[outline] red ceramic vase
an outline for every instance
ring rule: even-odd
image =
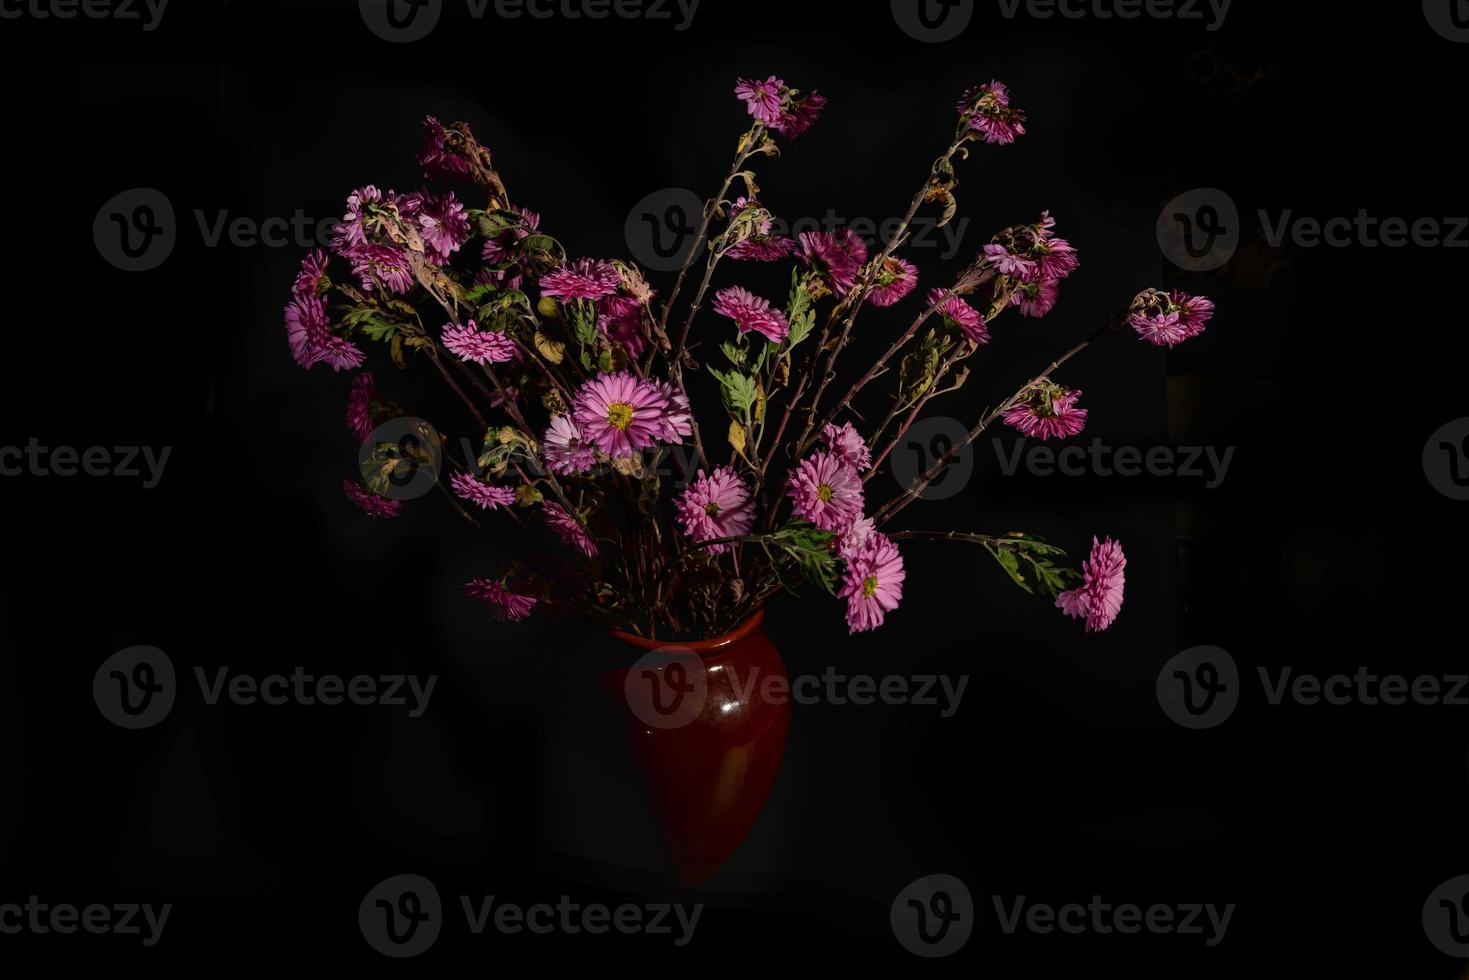
[[[609,672],[605,680],[625,705],[633,752],[648,775],[680,885],[694,885],[713,875],[744,840],[767,801],[781,763],[789,729],[789,698],[768,694],[789,690],[783,659],[762,627],[763,611],[758,611],[728,634],[696,642],[668,643],[614,631],[615,638],[649,652],[629,668]]]

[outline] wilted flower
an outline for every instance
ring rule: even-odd
[[[1099,543],[1094,536],[1093,548],[1089,559],[1083,563],[1083,584],[1075,589],[1063,592],[1057,597],[1056,606],[1073,618],[1085,618],[1087,632],[1097,632],[1107,629],[1115,620],[1123,603],[1126,559],[1120,544],[1109,537]]]
[[[451,477],[451,487],[456,495],[486,510],[509,507],[516,501],[516,494],[512,488],[487,484],[471,473],[458,473]]]
[[[946,321],[959,328],[967,340],[977,345],[987,344],[991,339],[984,319],[981,313],[968,304],[961,296],[955,295],[944,298],[949,291],[941,287],[936,287],[928,293],[927,301]]]
[[[917,268],[906,259],[891,256],[883,264],[867,297],[867,301],[874,307],[883,308],[892,306],[911,292],[918,284]]]
[[[716,295],[713,305],[714,312],[734,320],[741,334],[754,331],[759,333],[772,343],[784,342],[789,333],[789,324],[783,312],[771,308],[769,301],[756,296],[742,287],[732,286],[719,291]]]
[[[1025,133],[1025,112],[1010,105],[1008,89],[1003,83],[994,80],[988,84],[966,90],[958,105],[961,115],[968,119],[970,128],[984,134],[986,144],[1012,144],[1017,136]]]
[[[349,480],[343,480],[343,490],[346,496],[369,516],[375,518],[393,518],[399,516],[401,509],[401,501],[384,498],[372,492],[363,484]]]
[[[464,591],[467,596],[484,604],[499,622],[518,621],[528,617],[537,602],[536,598],[515,593],[506,588],[501,582],[478,578],[465,584]]]
[[[571,514],[559,504],[548,501],[542,504],[545,523],[565,543],[575,547],[588,557],[597,557],[598,549],[594,540],[577,517]]]
[[[1140,293],[1134,300],[1128,320],[1140,337],[1157,346],[1172,347],[1203,332],[1206,323],[1214,313],[1214,304],[1206,297],[1190,295],[1176,290],[1169,295],[1153,288]]]
[[[858,273],[868,259],[868,251],[865,242],[848,227],[838,232],[804,232],[799,235],[802,252],[799,257],[812,271],[823,278],[833,293],[844,295],[854,284]]]
[[[781,111],[778,119],[771,123],[771,128],[788,139],[795,139],[807,130],[818,120],[827,100],[814,91],[805,96],[791,96],[785,108]]]
[[[1006,423],[1029,437],[1042,439],[1063,438],[1076,435],[1084,428],[1088,410],[1074,407],[1082,392],[1045,382],[1033,387],[1024,398],[1005,411],[1001,417]]]
[[[557,297],[563,301],[576,300],[597,300],[616,293],[621,283],[621,275],[611,262],[583,258],[576,260],[543,276],[539,284],[543,296]]]

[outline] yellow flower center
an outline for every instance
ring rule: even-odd
[[[817,488],[817,498],[824,503],[830,503],[834,497],[834,492],[829,485],[823,484]]]
[[[609,423],[618,429],[624,431],[631,425],[634,415],[634,406],[626,402],[613,402],[608,406],[606,419]]]
[[[718,515],[721,510],[719,503],[711,501],[704,508],[707,515],[712,517]]]
[[[878,580],[876,576],[868,576],[863,583],[863,598],[869,598],[873,597],[878,587]]]

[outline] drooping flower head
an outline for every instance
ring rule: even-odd
[[[574,546],[588,557],[596,557],[599,552],[595,542],[578,517],[574,516],[559,504],[547,501],[542,504],[545,523],[564,543]]]
[[[850,633],[869,631],[882,625],[887,613],[897,608],[901,600],[905,571],[903,561],[896,544],[884,535],[874,531],[869,533],[860,547],[847,560],[846,575],[838,595],[848,600],[846,617]]]
[[[1056,606],[1073,618],[1085,618],[1087,632],[1097,632],[1107,629],[1115,620],[1123,603],[1126,559],[1120,544],[1109,537],[1099,542],[1095,537],[1089,559],[1083,562],[1083,584],[1075,589],[1063,592],[1057,597]]]
[[[284,316],[288,342],[293,357],[299,366],[309,369],[319,363],[327,363],[335,372],[354,370],[362,365],[365,357],[361,350],[344,338],[333,334],[324,301],[316,296],[294,297],[286,306]]]
[[[399,516],[401,509],[401,501],[381,497],[359,482],[344,479],[343,488],[345,495],[367,515],[374,518],[393,518]]]
[[[463,325],[450,324],[445,326],[442,338],[445,347],[464,361],[482,365],[507,362],[517,357],[517,349],[513,339],[504,332],[480,329],[474,320],[469,320]]]
[[[891,256],[883,264],[866,299],[872,306],[880,308],[891,307],[915,289],[918,283],[917,268],[906,259]]]
[[[374,407],[379,399],[372,372],[363,372],[354,379],[349,391],[347,417],[347,425],[361,443],[368,441],[374,429]]]
[[[997,81],[992,81],[988,84],[970,88],[965,92],[957,106],[962,118],[967,119],[970,128],[983,134],[986,144],[1011,144],[1020,135],[1025,134],[1025,112],[1011,105],[1007,86]]]
[[[771,128],[786,138],[794,140],[806,131],[818,120],[827,100],[815,91],[803,96],[791,90],[787,90],[788,94],[786,102],[777,119],[771,124]]]
[[[734,92],[737,97],[746,103],[749,114],[759,121],[768,125],[780,122],[782,117],[782,111],[784,81],[772,74],[765,81],[738,79]]]
[[[488,263],[497,265],[512,257],[517,244],[538,231],[540,219],[538,214],[521,207],[513,206],[508,210],[519,216],[519,221],[510,225],[498,234],[485,240],[482,251],[482,258]]]
[[[753,226],[748,231],[748,236],[738,241],[723,253],[731,259],[759,261],[777,261],[791,255],[796,250],[796,243],[788,238],[770,234],[774,221],[760,206],[758,202],[740,196],[733,204],[730,213],[730,220],[732,227],[742,214],[749,210],[752,216],[746,221]],[[757,220],[753,216],[756,211],[763,212]]]
[[[734,286],[720,290],[716,295],[713,308],[716,313],[734,319],[741,334],[754,331],[759,333],[772,343],[782,343],[789,334],[789,324],[785,315],[779,309],[772,309],[768,300],[758,297],[742,287]]]
[[[466,595],[486,606],[499,622],[512,622],[522,620],[529,616],[537,602],[536,598],[515,593],[506,588],[502,582],[480,578],[476,578],[465,584],[464,589]]]
[[[840,426],[829,424],[825,425],[821,433],[821,440],[830,452],[849,465],[859,471],[869,468],[872,463],[871,454],[866,441],[851,423],[844,423]]]
[[[869,258],[866,243],[848,227],[834,233],[821,231],[803,232],[799,235],[801,247],[800,258],[810,269],[824,280],[831,291],[840,297],[852,288],[859,272]]]
[[[569,415],[559,415],[552,418],[551,423],[542,440],[542,453],[546,466],[554,473],[566,475],[581,474],[591,469],[596,463],[595,451],[584,439],[581,429]]]
[[[665,415],[669,407],[667,399],[654,383],[636,377],[628,372],[601,374],[585,382],[573,400],[573,415],[587,440],[599,450],[613,457],[627,456],[657,444],[664,431]]]
[[[1075,407],[1082,391],[1069,389],[1049,382],[1043,382],[1032,387],[1024,397],[1004,412],[1001,418],[1009,425],[1027,436],[1044,440],[1074,436],[1083,430],[1088,413],[1086,409]]]
[[[408,292],[414,284],[413,271],[407,255],[402,248],[391,245],[365,243],[344,248],[340,253],[351,265],[353,274],[357,277],[363,292],[371,294],[378,292],[379,288],[388,295],[396,295]]]
[[[693,417],[688,396],[673,382],[666,381],[659,384],[659,390],[668,403],[661,419],[660,441],[672,445],[680,444],[693,434]]]
[[[990,338],[983,315],[957,294],[944,299],[949,291],[941,287],[936,287],[929,292],[927,299],[928,304],[935,309],[944,320],[960,330],[968,341],[977,345],[989,344]]]
[[[786,494],[793,498],[793,510],[800,517],[822,530],[841,531],[863,515],[864,497],[862,482],[856,469],[834,453],[818,451],[801,461],[787,481]]]
[[[616,267],[609,261],[583,258],[574,261],[543,276],[540,281],[542,296],[556,297],[565,302],[573,300],[598,300],[616,293],[623,279]]]
[[[1067,240],[1055,237],[1053,230],[1055,222],[1049,212],[1043,212],[1039,222],[1003,229],[983,250],[985,259],[994,270],[1012,280],[1012,301],[1024,316],[1042,316],[1054,307],[1058,293],[1058,284],[1080,266],[1076,251]]]
[[[486,483],[471,473],[455,473],[451,478],[451,486],[455,494],[485,510],[493,510],[511,506],[516,500],[515,491],[509,487],[498,486]]]
[[[1172,347],[1203,332],[1215,309],[1213,302],[1202,296],[1194,296],[1175,290],[1169,295],[1153,288],[1138,294],[1130,308],[1129,322],[1140,337],[1156,346]]]
[[[453,254],[459,250],[470,236],[470,225],[465,207],[451,192],[440,195],[423,192],[417,196],[417,205],[413,217],[424,243],[426,256],[433,262],[440,265],[447,263]]]
[[[427,141],[418,154],[418,161],[424,170],[425,177],[432,179],[438,177],[462,177],[467,175],[470,169],[468,161],[451,151],[448,146],[446,129],[434,116],[426,116],[425,127],[427,131]]]
[[[327,276],[327,269],[330,259],[326,252],[318,248],[310,251],[303,261],[293,288],[293,295],[298,298],[317,297],[321,291],[322,282]]]
[[[741,536],[748,533],[753,524],[755,515],[748,487],[731,467],[721,466],[710,475],[702,472],[685,490],[675,505],[677,517],[686,535],[698,542]],[[731,550],[727,543],[707,547],[709,553],[720,554]]]

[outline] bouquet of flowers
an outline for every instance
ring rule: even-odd
[[[1042,440],[1074,437],[1087,423],[1081,393],[1055,379],[1066,362],[1107,334],[1132,332],[1151,344],[1170,347],[1201,333],[1214,308],[1206,298],[1149,289],[977,420],[965,438],[884,503],[866,497],[880,466],[931,403],[962,388],[973,356],[1005,310],[1036,319],[1051,312],[1079,257],[1048,214],[996,233],[955,280],[918,293],[920,271],[901,253],[921,208],[937,208],[941,224],[956,215],[957,169],[975,146],[1006,146],[1025,133],[1025,115],[998,81],[965,92],[951,142],[930,167],[894,234],[877,250],[850,230],[777,234],[756,182],[755,161],[775,157],[819,119],[827,100],[772,77],[736,85],[749,119],[723,183],[703,208],[693,247],[664,298],[632,261],[573,258],[532,211],[514,202],[489,153],[465,124],[426,119],[427,142],[417,157],[427,180],[458,181],[477,195],[473,208],[451,190],[398,193],[367,186],[353,192],[327,251],[307,255],[284,315],[290,349],[299,365],[357,372],[367,343],[380,344],[398,370],[421,364],[438,376],[483,436],[462,459],[447,459],[438,431],[382,398],[373,373],[358,372],[349,386],[347,424],[363,445],[361,477],[345,481],[345,494],[371,517],[396,517],[405,501],[395,491],[405,473],[432,465],[438,491],[469,522],[487,531],[490,518],[510,522],[494,538],[497,551],[510,556],[528,534],[538,542],[464,587],[499,620],[520,620],[539,608],[569,606],[628,633],[668,640],[717,636],[742,622],[782,591],[817,587],[843,602],[851,632],[875,629],[900,605],[905,573],[899,542],[927,537],[964,541],[984,548],[1016,583],[1097,631],[1109,627],[1122,607],[1125,557],[1117,541],[1097,539],[1079,571],[1064,564],[1064,550],[1032,535],[883,530],[970,444],[998,422]],[[837,368],[863,313],[905,304],[911,308],[885,351],[846,385]],[[746,263],[786,263],[792,267],[786,296],[760,296],[737,283]],[[722,411],[717,437],[700,427],[687,382],[702,369],[717,383]],[[874,424],[852,413],[852,400],[879,379],[887,389],[885,414]],[[385,440],[377,435],[394,418],[418,436]]]

